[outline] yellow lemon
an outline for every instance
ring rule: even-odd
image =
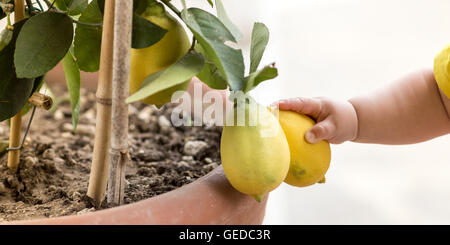
[[[450,45],[448,45],[436,56],[434,64],[434,74],[438,85],[445,95],[449,98],[450,98]]]
[[[235,117],[235,127],[227,124],[223,129],[221,141],[221,159],[225,174],[233,187],[242,193],[250,195],[260,202],[265,194],[277,188],[284,180],[288,172],[290,159],[289,148],[285,135],[280,125],[275,116],[264,107],[257,105],[255,109],[249,109],[253,107],[246,106],[244,111],[247,119],[251,113],[254,115],[259,114],[259,118],[254,125],[248,119],[240,127]],[[229,117],[234,117],[239,114],[236,108]]]
[[[168,31],[162,39],[157,43],[147,48],[141,49],[132,49],[131,52],[130,89],[130,93],[132,94],[139,90],[143,82],[147,76],[167,68],[171,65],[175,63],[187,53],[190,47],[190,41],[182,25],[174,18],[165,11],[162,12],[155,15],[144,15],[145,18]],[[188,87],[190,80],[178,85],[164,90],[146,98],[142,102],[146,104],[152,104],[158,107],[170,102],[174,92],[179,91],[185,91]]]
[[[289,144],[290,154],[290,167],[285,182],[293,186],[302,187],[325,182],[325,175],[329,167],[331,159],[331,151],[329,143],[325,141],[322,141],[317,144],[311,144],[305,141],[305,133],[316,124],[314,120],[304,115],[289,111],[279,111],[279,121],[283,129]]]

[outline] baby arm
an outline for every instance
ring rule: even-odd
[[[441,92],[436,83],[432,70],[421,70],[410,74],[387,86],[368,95],[355,97],[346,102],[338,102],[322,98],[314,99],[301,98],[279,101],[279,107],[283,110],[290,110],[309,115],[319,122],[307,133],[306,137],[309,142],[314,143],[324,139],[332,143],[340,143],[350,140],[363,143],[394,144],[410,144],[424,141],[450,133],[450,100]]]

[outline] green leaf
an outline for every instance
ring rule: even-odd
[[[82,25],[77,25],[75,33],[74,48],[74,54],[76,58],[77,64],[80,69],[87,72],[95,72],[99,70],[100,60],[101,43],[102,35],[102,28],[98,27],[94,27]],[[93,0],[82,13],[79,19],[80,22],[91,23],[103,23],[103,17],[96,0]]]
[[[215,64],[208,58],[200,44],[197,43],[195,49],[204,56],[205,60],[205,64],[202,70],[197,76],[200,80],[211,88],[213,89],[217,89],[221,90],[227,88],[227,83]]]
[[[62,62],[64,72],[69,93],[72,110],[72,120],[75,131],[77,126],[79,116],[80,108],[80,92],[81,84],[80,71],[70,51],[69,51],[63,59]]]
[[[35,79],[34,78],[33,87],[31,92],[30,94],[30,98],[33,94],[33,93],[40,90],[44,83],[44,76],[42,76]],[[27,101],[26,103],[21,110],[21,114],[24,115],[25,115],[30,111],[33,106],[34,105]]]
[[[139,15],[143,14],[146,10],[148,6],[149,3],[148,0],[133,0],[133,12]]]
[[[55,3],[54,3],[57,8],[63,11],[68,12],[69,15],[73,15],[73,16],[81,14],[88,4],[88,0],[56,0]]]
[[[13,34],[13,31],[7,28],[5,28],[0,34],[0,51],[2,50],[11,42]]]
[[[140,49],[145,48],[157,43],[164,37],[168,30],[162,28],[157,25],[138,15],[134,13],[133,17],[132,38],[132,48],[136,49]]]
[[[15,75],[14,61],[14,57],[15,45],[17,38],[23,26],[28,19],[26,19],[21,21],[14,24],[13,36],[11,40],[7,46],[2,50],[0,52],[0,94],[4,93],[6,88]]]
[[[152,74],[145,79],[140,89],[135,93],[128,98],[127,97],[126,103],[130,103],[138,101],[146,98],[156,93],[183,83],[195,76],[201,71],[204,64],[204,60],[202,55],[194,51],[189,52],[176,63],[172,65],[166,69]]]
[[[276,78],[278,76],[278,72],[277,68],[274,67],[274,64],[270,65],[272,66],[267,66],[262,69],[255,72],[251,74],[247,77],[245,79],[246,81],[244,89],[243,88],[244,93],[248,93],[248,92],[256,87],[262,82],[272,79]]]
[[[68,6],[69,14],[72,15],[80,15],[85,9],[88,5],[88,0],[69,0],[70,2],[70,4]]]
[[[268,28],[262,23],[255,23],[253,28],[252,35],[251,47],[250,56],[250,74],[256,71],[257,70],[264,53],[265,50],[267,46],[269,39],[270,36]]]
[[[240,31],[238,27],[231,21],[227,14],[224,6],[222,1],[220,0],[215,0],[217,12],[218,17],[222,22],[228,29],[239,43],[240,40],[242,40],[243,35]]]
[[[98,7],[99,9],[103,16],[104,13],[105,1],[105,0],[97,0]],[[133,0],[135,1],[137,0]]]
[[[68,9],[69,2],[72,0],[55,0],[54,3],[55,7],[63,11],[67,11]]]
[[[197,8],[191,8],[184,12],[183,19],[205,51],[205,53],[210,61],[214,63],[233,91],[237,91],[242,89],[244,81],[244,64],[242,52],[241,50],[236,50],[224,44],[227,41],[237,42],[235,38],[219,19],[213,15],[207,12]]]
[[[13,77],[7,85],[2,94],[0,94],[0,122],[10,118],[17,114],[23,107],[29,98],[31,94],[33,87],[33,83],[34,79],[26,79],[28,78],[20,79],[14,75]]]
[[[214,5],[212,1],[213,0],[207,0],[211,7],[214,7]]]
[[[73,26],[71,18],[64,14],[52,12],[44,12],[30,18],[23,27],[17,39],[14,57],[14,61],[16,69],[17,77],[22,78],[34,78],[43,75],[55,67],[64,56],[72,44],[73,36]]]

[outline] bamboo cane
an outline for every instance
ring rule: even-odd
[[[113,60],[114,24],[114,16],[115,0],[110,0],[105,2],[101,52],[98,86],[96,94],[97,100],[97,105],[96,128],[93,158],[87,195],[92,199],[97,207],[100,206],[105,197],[109,170],[109,154],[108,150],[110,146],[111,129],[112,81]]]
[[[132,9],[133,1],[116,1],[115,6],[114,43],[113,74],[113,85],[112,116],[112,129],[110,155],[111,161],[108,188],[108,202],[114,205],[119,205],[123,203],[125,175],[125,168],[129,160],[128,145],[128,106],[124,101],[129,95],[129,84],[130,62],[131,42],[132,20]]]
[[[20,110],[18,114],[11,118],[10,129],[10,133],[9,148],[15,148],[20,145],[21,129],[22,115]],[[7,165],[10,170],[14,172],[17,172],[19,164],[20,158],[20,150],[10,150],[8,153],[8,161]],[[14,22],[18,22],[24,19],[25,11],[24,0],[14,0]]]

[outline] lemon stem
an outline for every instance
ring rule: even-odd
[[[174,5],[169,2],[165,1],[162,1],[163,3],[164,4],[169,8],[180,18],[182,18],[181,13],[181,11],[177,9]]]

